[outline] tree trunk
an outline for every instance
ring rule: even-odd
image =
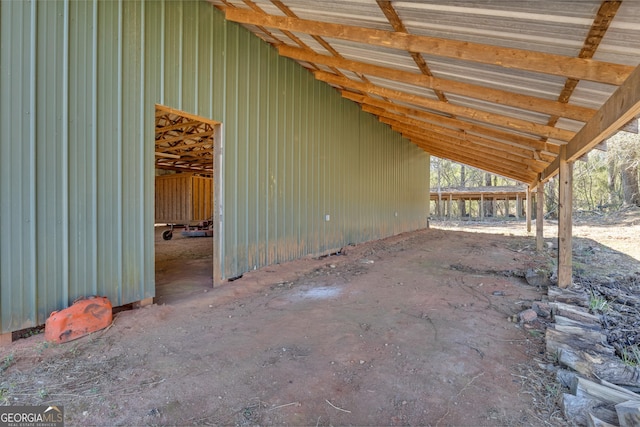
[[[484,209],[485,216],[490,217],[494,216],[493,215],[493,201],[491,200],[485,200],[483,209]],[[486,173],[485,178],[485,182],[487,187],[491,187],[492,185],[492,177],[490,173]]]
[[[465,166],[461,165],[460,178],[460,184],[463,189],[466,185]],[[465,200],[461,199],[459,202],[459,210],[461,218],[466,216],[466,207]]]
[[[546,206],[545,210],[550,218],[558,219],[557,192],[558,184],[557,179],[554,178],[553,180],[549,181],[549,184],[545,186],[546,191],[545,198],[544,196]]]
[[[609,193],[607,202],[610,207],[616,206],[619,200],[617,196],[616,189],[617,174],[616,173],[616,165],[613,160],[609,160],[608,165],[608,187]]]
[[[640,190],[638,178],[638,164],[635,162],[629,162],[621,167],[622,173],[623,201],[624,205],[633,205],[640,206]]]

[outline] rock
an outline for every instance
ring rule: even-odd
[[[537,316],[536,312],[532,309],[528,309],[519,313],[518,317],[519,317],[520,321],[526,323],[530,323],[536,320]]]
[[[549,275],[546,271],[538,269],[528,269],[525,274],[525,279],[529,285],[539,287],[546,287],[550,285]]]
[[[551,308],[549,304],[547,303],[539,302],[535,302],[532,304],[532,308],[536,313],[539,317],[545,318],[549,318],[551,315]]]

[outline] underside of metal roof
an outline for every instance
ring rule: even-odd
[[[280,54],[295,60],[325,82],[431,154],[466,164],[531,185],[556,174],[560,155],[568,161],[576,160],[640,113],[640,1],[566,0],[543,0],[527,1],[483,0],[458,1],[442,0],[399,1],[379,0],[209,0],[213,5],[223,11],[228,21],[238,22],[278,49]]]

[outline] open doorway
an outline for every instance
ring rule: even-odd
[[[216,139],[220,134],[218,122],[160,105],[156,105],[155,118],[155,245],[156,303],[160,304],[176,302],[201,294],[213,286],[214,276],[214,248],[217,241],[214,223],[215,187],[214,183]]]

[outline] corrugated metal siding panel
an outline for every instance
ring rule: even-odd
[[[5,332],[42,324],[51,311],[63,308],[80,295],[101,294],[119,305],[154,296],[154,165],[154,104],[158,103],[223,122],[222,209],[224,228],[218,233],[221,277],[229,277],[259,267],[423,226],[429,194],[408,198],[410,186],[403,186],[407,174],[423,183],[428,166],[427,155],[369,116],[292,61],[279,58],[276,51],[237,25],[225,23],[223,15],[205,2],[56,2],[0,2],[0,112],[0,197],[0,272],[1,298],[0,331]],[[418,218],[391,225],[388,213],[375,212],[398,197],[398,212]]]
[[[4,237],[0,247],[2,300],[0,332],[7,332],[43,323],[50,312],[67,306],[78,296],[96,294],[107,295],[117,306],[154,295],[153,247],[153,144],[153,104],[146,105],[144,53],[145,3],[115,2],[60,2],[2,2],[0,8],[2,53],[0,60],[2,83],[0,126],[2,130],[2,172],[0,222]]]
[[[32,91],[22,93],[20,88],[34,86],[33,74],[23,72],[34,66],[35,59],[30,53],[36,32],[30,31],[35,11],[30,3],[17,3],[12,5],[1,4],[0,9],[0,133],[2,140],[0,147],[0,231],[3,237],[0,241],[0,306],[2,313],[0,319],[2,331],[19,328],[34,318],[36,289],[34,288],[36,271],[34,263],[36,225],[35,206],[32,196],[35,191],[33,155],[35,151],[32,120],[35,113],[35,102]]]
[[[346,101],[332,88],[315,80],[311,74],[290,60],[278,57],[277,52],[238,24],[227,24],[226,75],[226,110],[222,119],[225,129],[224,218],[223,277],[233,277],[262,266],[337,249],[351,243],[358,243],[426,226],[428,195],[423,186],[428,180],[428,155],[376,120],[374,116],[362,112],[356,104]]]

